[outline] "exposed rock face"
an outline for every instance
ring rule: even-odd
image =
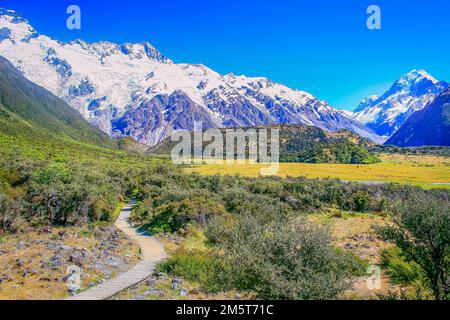
[[[134,138],[138,141],[144,141],[152,146],[170,135],[173,129],[194,129],[194,122],[201,122],[204,128],[211,128],[217,125],[212,116],[202,110],[202,107],[193,102],[188,96],[181,91],[177,91],[170,95],[158,95],[147,101],[142,101],[137,107],[129,109],[121,116],[113,121],[113,133],[117,136],[130,136]]]
[[[219,74],[203,65],[185,64],[176,64],[162,54],[148,42],[117,44],[108,42],[88,43],[82,40],[63,43],[44,35],[39,35],[28,22],[13,11],[0,10],[0,54],[6,58],[31,81],[44,87],[76,109],[88,120],[110,135],[119,136],[130,136],[144,144],[154,145],[169,134],[173,129],[193,129],[193,121],[202,121],[204,128],[219,127],[252,126],[266,124],[300,124],[313,125],[331,131],[347,129],[378,142],[382,141],[378,136],[344,112],[336,109],[306,92],[292,89],[264,78]]]
[[[414,113],[405,123],[385,144],[403,146],[421,146],[425,145],[450,146],[450,89],[440,95],[432,102],[428,104],[425,108]]]

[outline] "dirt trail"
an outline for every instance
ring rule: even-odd
[[[69,300],[104,300],[114,296],[126,289],[147,279],[153,274],[156,264],[166,257],[163,245],[157,240],[147,233],[139,232],[129,224],[129,220],[132,208],[136,203],[132,201],[121,210],[120,214],[115,223],[116,227],[138,243],[141,249],[142,259],[134,268],[106,282],[85,291],[68,299]]]

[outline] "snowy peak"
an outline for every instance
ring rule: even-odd
[[[389,94],[404,93],[408,93],[414,96],[420,96],[427,93],[432,92],[436,93],[436,86],[438,85],[438,81],[433,77],[423,70],[417,70],[415,69],[404,75],[398,80],[396,81],[388,92]]]
[[[18,13],[16,11],[2,8],[0,8],[0,17],[10,17],[7,19],[9,19],[14,23],[18,23],[23,22],[27,23],[29,22]]]
[[[418,69],[414,69],[401,77],[392,85],[388,91],[381,96],[370,96],[362,100],[359,105],[355,110],[354,119],[363,123],[380,135],[389,137],[415,112],[423,108],[441,93],[449,87],[448,83],[444,81],[439,81],[424,70]]]
[[[153,46],[149,42],[117,44],[111,42],[103,41],[95,43],[89,43],[79,39],[66,43],[60,43],[64,46],[77,46],[81,49],[90,53],[96,56],[100,59],[114,55],[125,55],[131,59],[148,59],[154,61],[166,63],[171,63],[170,59],[166,57]],[[24,42],[28,42],[33,38],[39,37],[39,35],[29,22],[18,13],[14,11],[0,8],[0,42],[7,39],[14,43],[19,41]]]
[[[141,43],[126,43],[119,46],[120,51],[124,54],[129,56],[132,59],[141,59],[145,57],[151,60],[154,60],[160,62],[170,62],[170,60],[163,55],[153,46],[147,42]]]
[[[354,111],[354,112],[358,112],[363,110],[367,108],[368,107],[373,106],[374,102],[379,99],[379,96],[377,95],[370,95],[362,100]]]
[[[418,82],[425,81],[431,81],[435,85],[438,81],[428,73],[424,70],[420,69],[413,69],[413,70],[402,76],[398,81],[399,83],[403,83],[406,85],[411,85]]]
[[[34,29],[28,22],[28,21],[19,14],[12,10],[7,10],[0,7],[0,42],[5,40],[9,40],[13,43],[20,41],[24,42],[28,42],[31,38],[39,36]]]
[[[107,57],[115,55],[126,55],[130,60],[139,59],[147,59],[153,61],[164,63],[172,63],[172,61],[166,57],[148,42],[136,43],[125,43],[120,45],[118,44],[106,41],[102,41],[93,43],[89,43],[80,39],[77,39],[64,45],[77,47],[81,50],[85,51],[90,54],[95,56],[99,59],[102,60]]]

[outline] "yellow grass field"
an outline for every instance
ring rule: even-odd
[[[318,164],[296,163],[280,163],[277,175],[281,177],[288,177],[327,178],[338,178],[342,180],[374,182],[392,182],[417,185],[429,188],[450,188],[450,158],[427,155],[411,155],[389,154],[380,154],[381,163],[364,165],[338,164]],[[260,175],[260,169],[268,166],[268,164],[252,163],[244,164],[210,164],[196,165],[184,169],[189,172],[197,172],[201,174],[208,175],[220,174],[225,175],[238,175],[255,177]]]

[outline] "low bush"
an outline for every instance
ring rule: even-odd
[[[179,249],[173,253],[170,258],[159,265],[157,269],[162,272],[165,272],[174,276],[181,277],[192,282],[199,283],[206,292],[216,292],[228,289],[227,283],[222,281],[225,268],[220,258],[213,251],[200,251]]]
[[[263,299],[327,299],[335,297],[340,293],[349,288],[350,284],[347,280],[356,268],[355,263],[350,257],[334,249],[331,243],[331,236],[327,229],[301,219],[289,223],[275,219],[260,218],[250,214],[245,214],[240,216],[232,228],[218,224],[209,228],[207,235],[220,249],[223,253],[222,257],[226,265],[233,266],[226,275],[227,282],[239,290],[255,292],[257,297]]]
[[[450,299],[450,289],[449,285],[450,273],[450,201],[440,193],[412,192],[405,197],[394,203],[390,211],[392,223],[388,225],[376,228],[380,237],[384,240],[395,244],[400,250],[402,259],[410,264],[420,267],[425,286],[433,293],[435,300]],[[415,268],[405,268],[405,264],[397,263],[397,273],[408,278],[415,276]]]
[[[214,201],[214,200],[202,197],[196,197],[192,199],[185,199],[179,202],[172,202],[159,206],[161,207],[156,208],[152,216],[150,225],[153,231],[158,232],[174,232],[184,228],[189,223],[194,222],[203,226],[205,226],[208,221],[214,217],[225,215],[226,211],[222,204]]]
[[[402,258],[401,251],[397,248],[390,248],[382,251],[381,255],[382,263],[383,267],[387,269],[390,275],[390,279],[397,284],[403,284],[407,285],[423,283],[424,277],[423,271],[418,264],[411,261],[407,262],[403,256]]]

